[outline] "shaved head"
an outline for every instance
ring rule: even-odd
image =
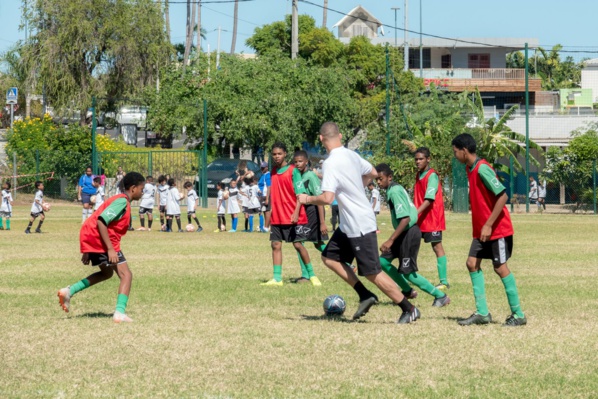
[[[339,128],[337,124],[333,122],[326,122],[321,126],[320,130],[320,134],[324,139],[328,139],[337,137],[340,133],[340,132]]]

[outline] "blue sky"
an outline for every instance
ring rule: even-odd
[[[585,52],[567,54],[579,59],[585,57],[598,59],[598,35],[594,34],[595,19],[598,14],[598,0],[503,0],[499,1],[477,0],[422,0],[423,32],[448,37],[503,37],[536,38],[543,47],[561,43],[569,50]],[[256,27],[281,19],[291,11],[291,0],[256,0],[240,3],[237,51],[252,53],[244,44]],[[398,13],[399,27],[403,25],[404,0],[329,0],[328,29],[343,17],[331,10],[346,12],[361,4],[384,24],[394,26],[394,12],[390,7],[401,7]],[[233,3],[215,4],[204,4],[202,11],[202,22],[207,31],[207,41],[214,50],[217,45],[217,27],[222,26],[221,47],[222,51],[230,51],[233,7]],[[25,33],[19,30],[21,0],[0,0],[0,52],[4,52],[18,40],[24,38]],[[183,42],[186,8],[185,4],[171,4],[172,42]],[[409,30],[419,31],[419,0],[409,0]],[[300,1],[299,13],[312,15],[320,26],[322,18],[322,9]],[[388,37],[395,37],[392,29],[384,28]],[[323,0],[308,0],[317,4],[323,4]]]

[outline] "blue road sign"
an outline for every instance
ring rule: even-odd
[[[6,94],[6,100],[7,104],[15,104],[17,103],[18,95],[18,88],[14,87],[13,87],[9,89]]]

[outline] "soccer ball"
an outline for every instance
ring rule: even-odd
[[[254,173],[253,171],[249,171],[245,174],[244,178],[246,179],[250,179],[254,177]]]
[[[47,212],[51,210],[51,204],[49,203],[44,203],[42,206],[44,212]]]
[[[90,198],[90,202],[91,204],[95,204],[97,199],[97,196],[96,195],[92,195]]]
[[[162,226],[161,224],[160,230],[162,231],[166,231],[167,226],[165,225],[167,224],[163,224]]]
[[[226,200],[230,199],[229,198],[229,191],[227,190],[225,191],[224,191],[223,195],[223,199]]]
[[[329,295],[325,300],[323,304],[324,313],[328,316],[339,316],[343,314],[346,308],[346,304],[344,300],[341,296],[337,295]]]
[[[225,226],[221,226],[221,228],[220,228],[222,232],[226,231],[226,227]]]
[[[187,232],[191,232],[195,231],[195,228],[193,224],[190,224],[186,225],[185,229]]]

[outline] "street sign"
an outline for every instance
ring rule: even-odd
[[[13,87],[9,89],[6,94],[6,103],[9,104],[17,104],[18,96],[18,88],[14,87]]]

